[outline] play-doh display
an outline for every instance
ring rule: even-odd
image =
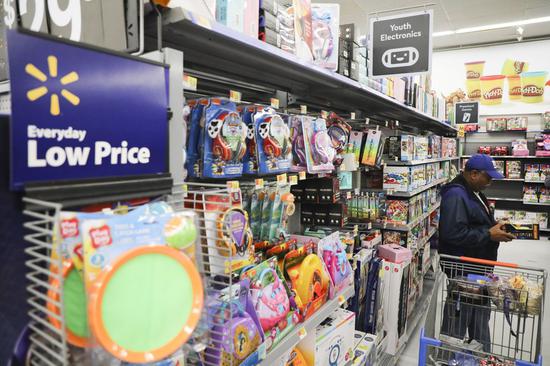
[[[544,71],[534,71],[532,72],[525,72],[521,73],[522,101],[528,103],[539,103],[543,101],[544,95],[544,89],[548,72]]]
[[[522,95],[521,79],[519,75],[510,75],[512,76],[507,76],[508,84],[508,95],[510,100],[517,100],[521,99]]]
[[[481,91],[481,104],[488,105],[502,104],[503,88],[504,81],[505,75],[491,75],[489,76],[484,76],[480,77]]]
[[[469,62],[465,63],[466,73],[466,78],[469,79],[479,79],[483,73],[485,62],[486,61],[472,61],[474,62]]]

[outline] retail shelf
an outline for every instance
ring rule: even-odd
[[[550,232],[550,228],[539,228],[539,231],[544,232]]]
[[[436,284],[440,282],[439,276],[444,276],[441,272],[436,275],[436,280],[432,279],[424,278],[423,292],[419,299],[416,302],[413,310],[406,323],[406,331],[403,337],[400,341],[400,345],[395,355],[391,355],[387,353],[383,353],[381,357],[378,359],[377,366],[392,366],[396,365],[407,345],[410,339],[416,331],[421,321],[426,315],[431,302],[437,288]]]
[[[497,179],[492,181],[511,181],[522,182],[526,181],[522,178],[505,178],[501,179]]]
[[[433,187],[446,182],[448,178],[441,178],[419,188],[409,192],[402,192],[387,190],[387,196],[396,197],[404,197],[406,198],[414,196]]]
[[[525,159],[550,159],[550,156],[490,156],[494,159],[520,159],[518,160]],[[461,158],[469,158],[473,155],[462,155]]]
[[[268,366],[275,365],[286,354],[308,333],[313,332],[318,325],[320,324],[338,308],[342,305],[342,298],[346,300],[354,296],[354,290],[353,286],[350,286],[325,304],[315,313],[303,323],[299,324],[292,332],[282,339],[280,343],[268,352],[265,359],[259,365]]]
[[[487,200],[501,201],[518,202],[522,202],[524,201],[520,198],[512,198],[494,197],[487,197]]]
[[[438,202],[430,207],[427,212],[423,214],[411,222],[407,224],[395,224],[387,222],[381,222],[373,223],[373,228],[392,230],[403,231],[409,231],[419,223],[426,218],[433,212],[439,208],[441,203],[439,200]]]
[[[523,201],[522,200],[523,204],[528,205],[546,206],[550,206],[550,201],[549,203],[533,202],[529,202]]]
[[[296,103],[311,104],[345,112],[360,111],[370,118],[382,120],[390,119],[399,121],[401,126],[431,131],[445,135],[456,135],[456,128],[431,116],[361,84],[356,81],[301,60],[295,56],[276,47],[212,21],[199,17],[180,8],[174,8],[164,13],[163,44],[168,47],[183,50],[185,54],[185,67],[194,70],[220,76],[244,84],[248,83],[288,92],[297,98]],[[153,16],[146,19],[146,36],[147,48],[156,48],[157,19]]]
[[[426,164],[440,162],[457,160],[460,157],[447,157],[443,158],[427,159],[422,160],[400,161],[385,161],[384,164],[388,166],[410,166]]]
[[[546,183],[542,180],[524,180],[525,183],[534,183],[543,184]]]

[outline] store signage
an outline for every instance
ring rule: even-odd
[[[168,147],[167,94],[167,68],[160,64],[108,51],[104,52],[68,41],[59,40],[49,36],[31,32],[10,30],[8,34],[8,55],[11,86],[11,183],[13,189],[21,189],[25,183],[152,174],[167,172]]]
[[[479,120],[479,102],[457,102],[455,105],[455,120],[457,124],[477,124]]]
[[[384,17],[371,18],[370,31],[371,39],[369,53],[372,63],[372,68],[369,75],[375,77],[404,75],[430,72],[431,68],[432,44],[432,10]]]

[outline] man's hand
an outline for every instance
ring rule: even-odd
[[[489,231],[491,240],[497,242],[508,242],[516,238],[515,236],[510,233],[507,232],[503,229],[504,225],[503,223],[498,223],[492,227]]]

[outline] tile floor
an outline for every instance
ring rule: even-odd
[[[510,262],[532,267],[543,268],[550,273],[550,241],[548,237],[544,237],[537,241],[515,240],[509,243],[502,243],[499,250],[499,261]],[[542,328],[543,330],[542,338],[543,360],[550,361],[550,284],[547,284],[547,288],[545,300],[545,315]],[[399,366],[408,366],[417,365],[418,361],[419,335],[420,327],[418,327],[416,334],[411,339],[398,363]]]

